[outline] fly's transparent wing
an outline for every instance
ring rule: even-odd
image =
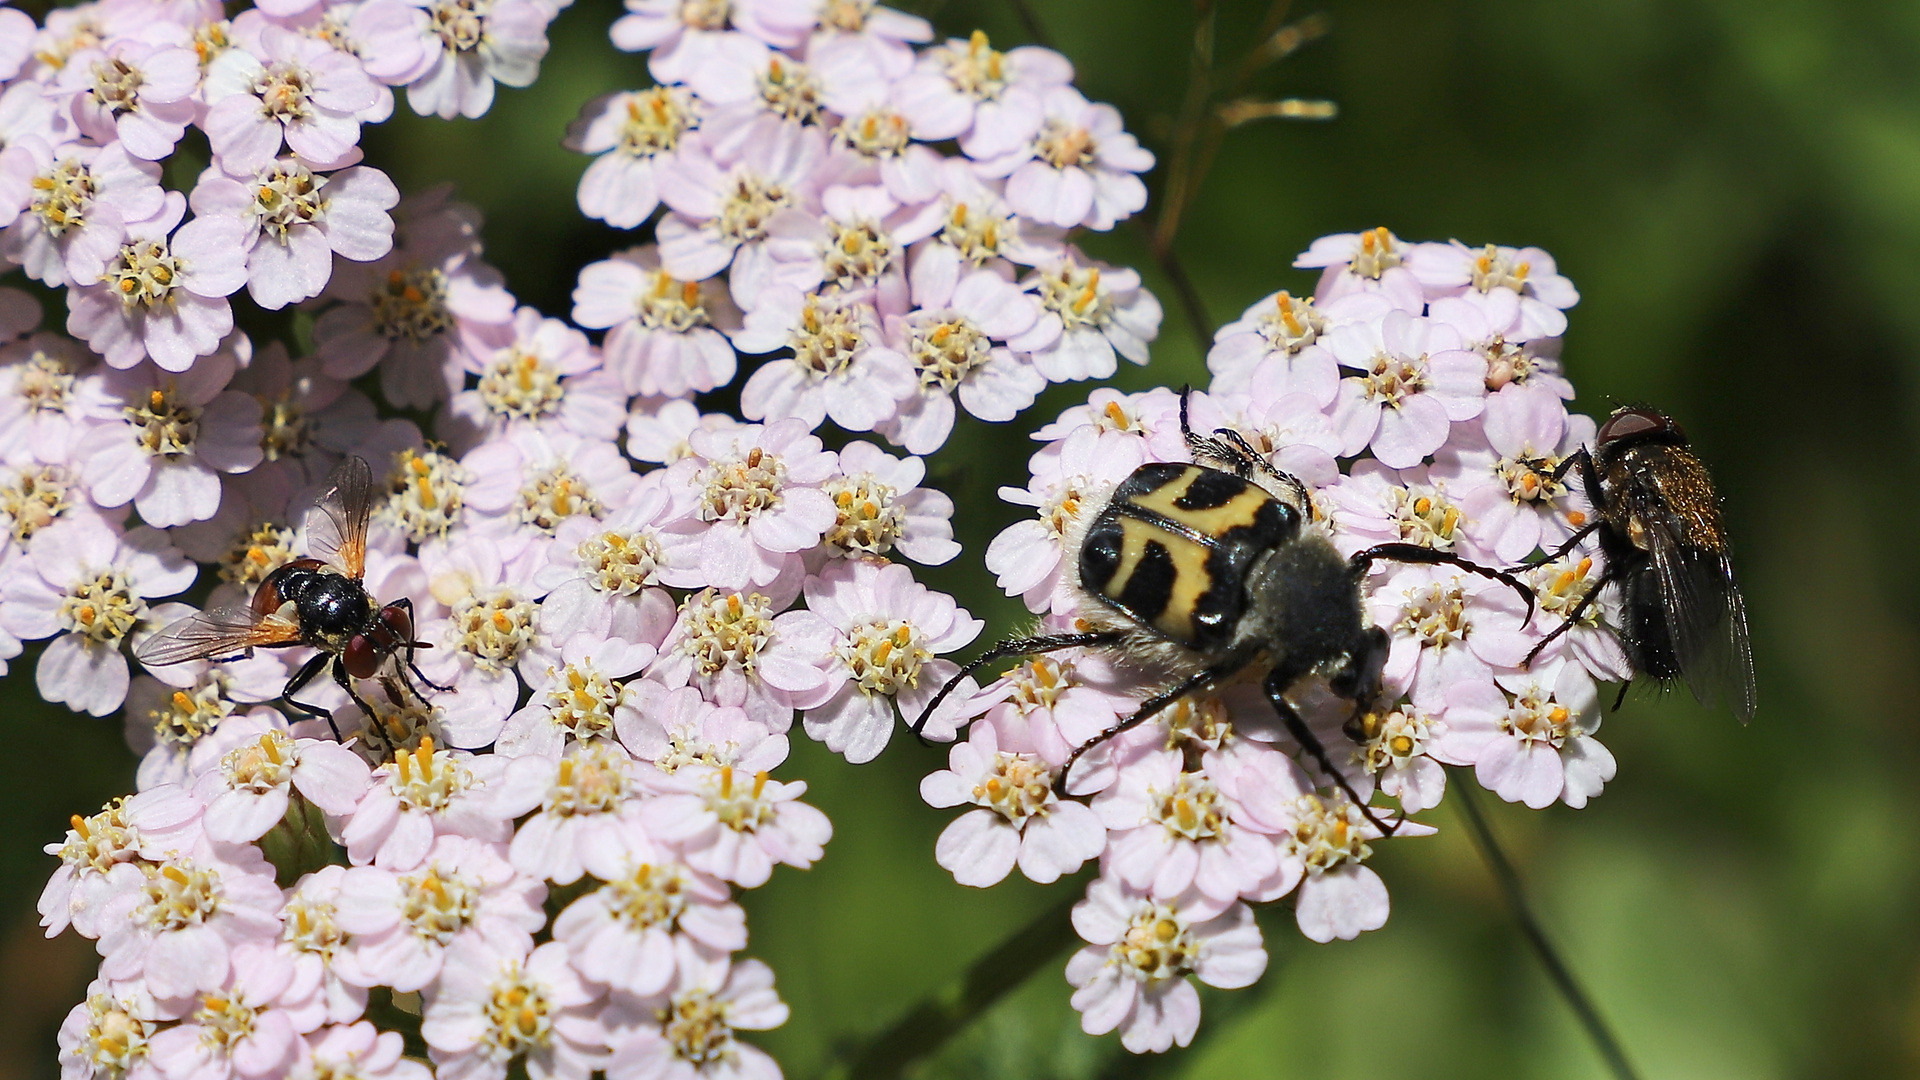
[[[1744,724],[1754,712],[1754,677],[1744,601],[1733,579],[1730,563],[1724,554],[1684,546],[1665,528],[1653,528],[1648,531],[1653,564],[1658,578],[1663,609],[1678,668],[1696,698],[1704,704],[1712,704],[1723,690],[1734,713]]]
[[[135,658],[148,667],[169,665],[197,659],[222,659],[244,654],[249,648],[288,644],[301,640],[298,626],[273,614],[263,615],[246,606],[230,606],[206,610],[175,622],[141,643],[134,651]]]
[[[305,521],[309,554],[331,565],[345,575],[356,580],[364,576],[366,540],[372,502],[373,477],[368,462],[357,456],[348,456],[333,469],[322,492]]]

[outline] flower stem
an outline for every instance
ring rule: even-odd
[[[1071,910],[1081,897],[1077,889],[971,965],[967,970],[913,1007],[883,1032],[835,1058],[820,1075],[838,1080],[878,1080],[900,1076],[909,1066],[937,1050],[942,1044],[1078,940],[1071,921]]]
[[[1541,964],[1617,1080],[1639,1080],[1625,1051],[1544,930],[1528,902],[1518,872],[1507,857],[1478,806],[1474,785],[1469,778],[1453,785],[1453,800],[1459,807],[1477,847],[1493,875],[1510,910]]]

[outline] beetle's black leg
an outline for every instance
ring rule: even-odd
[[[1003,640],[963,667],[940,690],[909,728],[918,737],[936,709],[964,679],[991,663],[1013,656],[1030,656],[1072,647],[1102,646],[1120,643],[1124,636],[1117,632],[1097,632],[1093,633],[1044,635]]]
[[[288,681],[280,698],[281,702],[307,719],[325,718],[337,741],[340,736],[331,712],[294,699],[292,695],[313,680],[334,658],[329,652],[318,652],[304,663]]]
[[[1533,661],[1549,642],[1568,632],[1578,619],[1597,601],[1602,590],[1606,585],[1615,580],[1609,571],[1602,575],[1556,628],[1539,641],[1530,651],[1522,662],[1521,668],[1529,668]]]
[[[1527,568],[1536,568],[1564,557],[1576,547],[1587,537],[1600,528],[1603,522],[1598,517],[1575,532],[1561,545],[1538,560],[1521,564]]]
[[[1365,799],[1361,798],[1343,772],[1336,768],[1325,748],[1285,696],[1285,692],[1306,672],[1277,666],[1267,677],[1263,685],[1266,694],[1289,733],[1309,754],[1367,819],[1386,836],[1394,835],[1405,814],[1389,823],[1377,816]]]
[[[1145,700],[1133,713],[1098,734],[1075,749],[1060,769],[1054,784],[1056,794],[1063,798],[1067,796],[1066,783],[1071,770],[1083,754],[1119,734],[1137,726],[1184,697],[1218,681],[1226,679],[1245,666],[1248,660],[1235,658],[1225,664],[1195,673],[1174,687]]]
[[[1526,600],[1528,617],[1533,614],[1535,603],[1533,590],[1510,573],[1475,563],[1456,554],[1408,543],[1384,543],[1358,551],[1349,560],[1357,577],[1364,576],[1372,562],[1381,560],[1424,565],[1451,565],[1471,573],[1504,583]]]

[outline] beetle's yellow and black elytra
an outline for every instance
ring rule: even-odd
[[[1082,632],[1015,638],[999,643],[962,669],[928,704],[912,728],[919,733],[942,701],[968,676],[999,659],[1076,647],[1106,648],[1165,686],[1128,716],[1072,752],[1055,782],[1063,791],[1074,765],[1087,750],[1157,714],[1185,696],[1216,688],[1252,669],[1264,671],[1262,689],[1286,728],[1326,775],[1378,826],[1390,834],[1395,826],[1377,819],[1285,696],[1296,682],[1310,675],[1324,676],[1333,692],[1362,708],[1376,695],[1390,643],[1386,632],[1365,622],[1361,585],[1372,562],[1385,560],[1450,565],[1504,582],[1532,601],[1531,591],[1505,572],[1476,565],[1450,553],[1406,544],[1383,544],[1343,557],[1322,530],[1306,528],[1308,492],[1299,480],[1278,470],[1229,428],[1199,437],[1188,426],[1188,393],[1182,392],[1180,422],[1195,463],[1153,462],[1136,469],[1078,531],[1068,531],[1067,587],[1083,598],[1073,615]]]
[[[1108,505],[1095,517],[1082,543],[1079,559],[1080,583],[1139,624],[1151,627],[1168,639],[1206,652],[1228,644],[1247,604],[1244,583],[1253,562],[1264,553],[1294,538],[1299,528],[1299,514],[1250,481],[1218,470],[1182,463],[1155,463],[1142,466],[1115,490]]]

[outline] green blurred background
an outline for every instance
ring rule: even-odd
[[[1255,81],[1257,93],[1332,98],[1342,111],[1332,124],[1254,124],[1231,133],[1177,247],[1216,322],[1277,287],[1311,288],[1290,258],[1318,234],[1387,224],[1402,237],[1545,246],[1580,288],[1565,359],[1590,413],[1616,399],[1656,401],[1683,419],[1723,486],[1754,621],[1761,707],[1750,729],[1677,697],[1636,696],[1601,732],[1619,759],[1619,779],[1585,811],[1492,809],[1550,927],[1647,1077],[1859,1077],[1920,1075],[1920,931],[1916,931],[1915,576],[1906,573],[1916,514],[1915,363],[1920,335],[1920,6],[1831,0],[1595,0],[1590,3],[1329,1],[1330,36]],[[1211,997],[1197,1046],[1147,1063],[1076,1031],[1058,959],[924,1067],[927,1076],[1585,1077],[1602,1068],[1519,939],[1450,804],[1435,838],[1384,843],[1374,863],[1393,891],[1392,921],[1357,942],[1317,946],[1300,939],[1284,909],[1265,917],[1275,965],[1258,989]],[[907,741],[858,770],[799,740],[785,776],[806,778],[837,827],[825,861],[749,895],[753,953],[773,963],[793,1021],[759,1039],[795,1078],[811,1077],[842,1047],[878,1029],[1078,884],[961,889],[932,863],[933,840],[950,815],[919,803],[916,779],[943,759]],[[524,301],[564,314],[576,267],[628,241],[576,213],[572,188],[585,162],[556,145],[580,101],[645,81],[644,62],[607,44],[610,0],[581,0],[553,26],[554,49],[535,88],[504,94],[481,122],[420,121],[405,110],[368,136],[369,158],[410,189],[448,179],[487,211],[489,256]],[[0,790],[0,1078],[53,1076],[52,1031],[95,965],[89,942],[39,937],[32,904],[53,864],[38,847],[132,781],[117,725],[38,703],[27,664],[6,679]],[[1032,0],[1039,23],[1076,64],[1087,95],[1117,104],[1146,143],[1163,153],[1183,89],[1195,13],[1175,0]],[[1023,482],[1027,443],[1013,430],[965,422],[933,471],[962,504],[963,557],[932,577],[1005,631],[1018,621],[979,564],[987,540],[1019,513],[992,498],[997,484]],[[1139,234],[1125,228],[1086,246],[1143,271],[1170,311],[1151,367],[1121,373],[1126,388],[1205,381],[1201,356]],[[1030,38],[1006,0],[932,0],[914,7],[951,34],[983,26],[1003,48]],[[1219,10],[1219,54],[1229,63],[1250,47],[1265,4],[1235,0]],[[1057,387],[1022,422],[1030,428],[1083,396],[1088,386]]]

